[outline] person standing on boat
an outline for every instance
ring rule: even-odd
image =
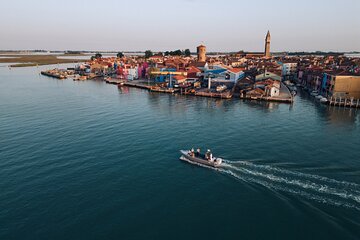
[[[212,160],[212,154],[210,150],[211,149],[208,149],[205,155],[206,159],[210,161]]]
[[[195,153],[194,152],[194,148],[192,148],[191,151],[191,156],[194,157]]]
[[[196,156],[199,157],[201,152],[200,148],[197,148]]]

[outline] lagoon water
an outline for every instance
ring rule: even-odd
[[[293,105],[273,103],[245,102],[238,100],[221,100],[152,93],[137,89],[121,88],[98,81],[74,82],[70,80],[58,80],[39,75],[40,70],[57,67],[53,66],[10,69],[3,65],[0,70],[0,239],[219,239],[360,239],[360,113],[356,110],[321,105],[303,92],[298,95]],[[179,150],[198,146],[211,149],[226,160],[224,169],[216,170],[179,161]]]

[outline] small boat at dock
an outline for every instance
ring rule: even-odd
[[[217,157],[213,157],[209,149],[205,154],[201,154],[200,151],[196,152],[195,153],[193,149],[191,150],[180,150],[180,151],[182,155],[180,158],[180,160],[182,160],[190,162],[197,163],[212,167],[217,168],[221,166],[223,160],[222,159]]]
[[[320,102],[324,104],[328,103],[328,99],[324,97],[320,99]]]

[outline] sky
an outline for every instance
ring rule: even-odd
[[[269,29],[271,33],[271,51],[360,51],[360,0],[210,0],[73,0],[0,0],[0,50],[30,50],[34,49],[57,50],[137,51],[143,51],[149,49],[153,51],[162,51],[188,48],[192,51],[196,51],[196,46],[202,43],[206,45],[208,51],[263,51],[265,35]]]

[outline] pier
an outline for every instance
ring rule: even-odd
[[[60,79],[65,79],[67,78],[69,74],[68,75],[67,70],[65,70],[53,69],[55,70],[41,71],[41,74],[46,76],[55,78]]]
[[[283,98],[273,97],[257,96],[242,96],[238,97],[241,99],[252,100],[265,101],[278,102],[287,103],[291,103],[293,102],[293,98]]]
[[[360,108],[360,99],[349,98],[345,98],[337,97],[339,98],[331,97],[329,101],[328,100],[328,105],[331,106],[347,107],[354,108]]]
[[[149,89],[149,91],[154,92],[168,93],[172,94],[173,93],[179,92],[179,89],[171,88],[166,88],[155,86],[151,86]]]
[[[127,81],[123,79],[109,78],[104,78],[105,82],[110,84],[119,85],[125,85],[123,84]]]
[[[152,87],[150,85],[146,84],[142,83],[144,82],[137,81],[133,81],[131,82],[127,81],[126,83],[125,81],[123,85],[125,86],[137,88],[150,90],[149,89]]]
[[[197,96],[207,97],[212,98],[231,99],[232,97],[232,93],[230,91],[224,92],[213,92],[199,91],[195,91],[194,95]]]

